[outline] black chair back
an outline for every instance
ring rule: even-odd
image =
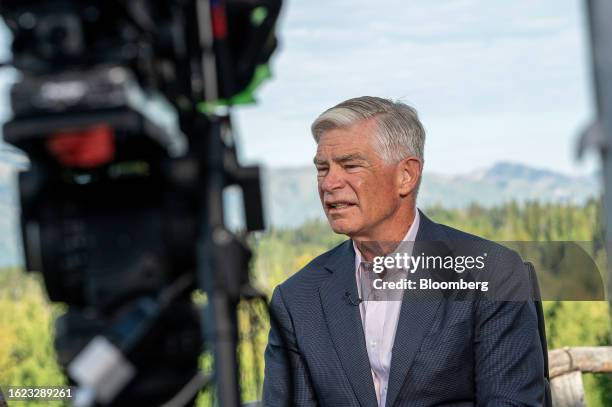
[[[552,400],[550,386],[548,355],[548,351],[546,338],[545,323],[540,291],[536,273],[533,264],[529,262],[525,262],[531,284],[533,297],[537,315],[539,336],[544,359],[545,375],[545,394],[544,407],[552,407]]]

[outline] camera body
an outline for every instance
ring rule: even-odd
[[[223,139],[215,120],[198,110],[198,105],[213,86],[218,100],[229,101],[249,84],[257,67],[266,62],[277,45],[273,31],[281,1],[254,1],[52,0],[48,1],[1,1],[0,13],[13,34],[12,63],[21,76],[11,89],[12,118],[4,126],[4,140],[27,153],[31,166],[19,174],[22,231],[27,270],[42,272],[49,299],[67,304],[69,309],[56,322],[56,347],[60,364],[70,373],[70,367],[93,339],[102,335],[122,352],[134,373],[109,394],[96,396],[96,403],[118,405],[149,400],[151,405],[172,397],[197,371],[203,344],[200,312],[190,299],[192,290],[216,284],[202,280],[198,243],[209,241],[210,223],[208,199],[209,173],[222,174],[222,187],[238,182],[251,194],[248,208],[250,229],[262,226],[258,171],[237,166],[234,147]],[[207,79],[212,69],[216,75],[214,86]],[[264,8],[264,19],[252,18]],[[222,146],[212,155],[210,145]],[[222,120],[229,130],[229,116]]]

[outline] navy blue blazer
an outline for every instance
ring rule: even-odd
[[[538,331],[536,311],[532,301],[493,301],[411,300],[406,289],[400,313],[392,355],[386,407],[416,406],[541,406],[544,398],[544,364]],[[366,348],[359,308],[352,299],[357,298],[353,244],[349,240],[318,257],[274,290],[270,306],[273,320],[265,355],[265,372],[263,400],[265,406],[348,406],[377,407],[377,401]],[[434,222],[422,214],[416,240],[444,242],[451,250],[461,241],[470,240],[483,245],[488,253],[488,261],[502,281],[505,274],[511,273],[515,276],[525,271],[520,255],[500,245]],[[524,278],[505,279],[513,285],[529,284],[526,274]]]

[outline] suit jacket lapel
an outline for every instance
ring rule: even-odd
[[[441,300],[412,298],[413,291],[405,290],[397,327],[392,354],[390,373],[386,403],[387,407],[393,406],[406,379],[409,370],[418,351],[423,338],[428,331],[440,305]],[[444,235],[438,232],[436,225],[421,212],[420,217],[420,222],[413,253],[420,253],[419,242],[440,242],[446,240]]]
[[[320,287],[319,292],[323,310],[333,343],[346,375],[361,406],[368,407],[377,407],[377,401],[365,341],[359,306],[351,304],[351,300],[347,297],[347,292],[355,302],[358,297],[355,273],[354,254],[350,239],[339,249],[342,253],[325,266],[332,274],[328,280]]]

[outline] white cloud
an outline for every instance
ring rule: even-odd
[[[486,0],[392,0],[323,0],[301,1],[286,1],[280,24],[280,50],[273,58],[275,78],[260,90],[258,107],[237,108],[236,123],[241,132],[243,155],[250,161],[258,161],[277,166],[309,164],[315,147],[309,136],[309,125],[322,110],[346,98],[366,94],[372,94],[401,99],[416,106],[429,129],[446,129],[430,133],[429,151],[464,140],[463,146],[473,143],[471,155],[481,152],[492,160],[505,160],[508,150],[498,147],[508,142],[500,137],[513,137],[495,128],[494,119],[504,117],[506,123],[528,123],[524,117],[538,112],[538,126],[508,126],[528,139],[542,139],[541,144],[556,144],[563,153],[541,158],[554,169],[572,172],[575,167],[570,157],[577,129],[584,126],[593,113],[585,29],[580,0],[517,0],[510,2],[493,2]],[[479,124],[470,130],[464,127],[450,131],[457,119]],[[7,32],[0,32],[0,53],[6,56]],[[448,164],[430,162],[436,172],[444,172]],[[8,100],[0,104],[0,115],[7,115]],[[7,83],[7,77],[1,76],[0,85]],[[6,89],[0,96],[6,97]]]
[[[324,2],[288,2],[281,26],[282,49],[274,60],[275,79],[260,91],[260,105],[238,113],[245,154],[251,160],[261,160],[272,165],[301,164],[310,162],[313,146],[308,133],[309,124],[322,110],[346,98],[366,94],[373,94],[402,99],[415,105],[425,120],[426,128],[449,128],[448,119],[462,117],[480,124],[477,131],[442,132],[440,143],[454,144],[455,139],[470,140],[476,144],[471,149],[486,151],[491,160],[505,160],[507,150],[499,149],[499,137],[513,137],[499,132],[492,136],[491,118],[506,117],[506,122],[516,123],[529,122],[522,117],[536,114],[541,117],[537,126],[519,126],[525,137],[531,139],[544,138],[540,144],[559,145],[564,154],[543,158],[553,168],[567,172],[575,169],[570,156],[576,132],[592,114],[592,108],[584,25],[578,0],[532,2],[528,0],[510,2],[466,1],[418,1],[392,0],[379,2],[344,0]],[[441,163],[435,171],[446,172]]]

